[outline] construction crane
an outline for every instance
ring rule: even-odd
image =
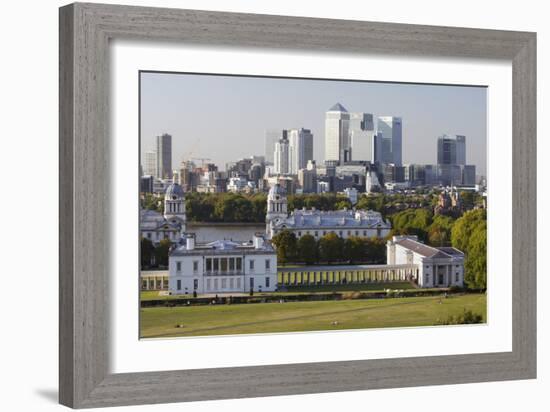
[[[194,160],[201,161],[201,168],[204,168],[205,161],[209,161],[212,159],[208,158],[190,158],[190,160]]]

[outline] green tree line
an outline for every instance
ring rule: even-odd
[[[344,239],[333,233],[329,233],[325,235],[317,241],[312,235],[306,234],[298,239],[292,231],[284,230],[273,237],[272,241],[276,248],[278,263],[284,265],[290,263],[304,263],[309,265],[323,263],[331,264],[336,263],[342,263],[355,264],[359,263],[372,264],[380,264],[385,263],[386,255],[386,248],[384,239],[370,238],[363,238],[354,236]]]

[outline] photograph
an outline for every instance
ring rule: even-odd
[[[347,79],[302,78],[149,71],[139,71],[139,200],[139,292],[139,318],[139,339],[417,327],[439,327],[487,323],[487,190],[487,87],[481,86],[403,83]]]

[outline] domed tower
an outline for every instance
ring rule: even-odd
[[[166,190],[164,200],[164,215],[165,219],[173,223],[180,223],[182,226],[182,233],[186,230],[185,196],[182,187],[177,183],[171,183]]]
[[[284,220],[288,217],[287,212],[287,203],[286,192],[278,183],[270,189],[267,200],[266,228],[266,232],[269,238],[271,238],[271,223],[280,220]]]

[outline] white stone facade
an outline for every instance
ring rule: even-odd
[[[464,287],[464,253],[452,247],[432,247],[419,242],[415,236],[395,236],[387,242],[387,264],[392,265],[413,264],[417,266],[416,279],[419,286],[425,288],[448,287],[455,286]]]
[[[240,243],[229,241],[217,241],[204,244],[195,244],[194,236],[189,234],[183,237],[169,254],[169,287],[170,293],[179,295],[204,294],[240,293],[277,291],[277,259],[275,251],[269,242],[265,242],[263,236],[257,235],[252,243]]]
[[[167,239],[174,243],[178,241],[186,229],[186,222],[185,199],[182,187],[177,183],[172,183],[167,188],[164,197],[164,215],[152,210],[140,210],[140,231],[141,237],[149,239],[156,245],[163,239]]]
[[[293,232],[299,238],[307,234],[311,235],[318,239],[327,234],[332,232],[343,238],[354,236],[371,238],[372,237],[383,238],[389,235],[391,228],[391,223],[383,219],[380,213],[375,211],[353,210],[322,211],[310,209],[295,210],[287,215],[287,200],[284,191],[278,184],[271,188],[268,198],[266,221],[266,233],[268,240],[285,229]]]

